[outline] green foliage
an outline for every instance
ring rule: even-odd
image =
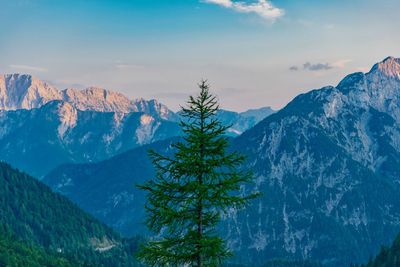
[[[216,97],[209,93],[209,86],[203,81],[199,86],[202,92],[196,97],[190,97],[187,108],[182,108],[182,115],[186,119],[180,123],[184,133],[183,142],[178,142],[173,145],[176,150],[172,158],[164,156],[154,151],[149,152],[156,170],[156,178],[139,187],[148,192],[146,207],[148,227],[159,236],[146,244],[138,255],[143,262],[153,266],[173,265],[214,266],[220,265],[223,260],[231,255],[224,241],[218,234],[215,229],[223,214],[231,208],[239,209],[244,207],[255,194],[244,196],[238,192],[241,185],[252,180],[251,173],[239,170],[245,158],[237,153],[227,153],[228,141],[224,134],[230,126],[225,126],[215,117],[219,108]]]
[[[400,267],[400,235],[398,235],[391,247],[382,247],[380,252],[375,258],[370,260],[368,264],[364,265],[361,265],[361,267]]]
[[[37,246],[29,245],[20,241],[16,241],[10,234],[6,234],[0,233],[0,266],[13,267],[23,266],[36,267],[40,267],[55,266],[64,267],[81,266],[77,263],[73,262],[59,255],[45,251],[45,250]]]
[[[80,209],[64,197],[53,192],[39,181],[10,167],[8,164],[0,163],[0,233],[11,233],[12,237],[30,246],[39,247],[48,253],[60,253],[67,258],[80,264],[92,266],[135,266],[133,255],[137,247],[135,240],[124,240],[110,229]],[[98,250],[108,247],[112,248],[101,253]]]

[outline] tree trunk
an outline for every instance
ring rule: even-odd
[[[202,249],[201,245],[203,230],[203,208],[202,193],[201,189],[202,189],[203,179],[203,175],[204,153],[204,140],[200,140],[200,158],[201,166],[199,175],[198,180],[199,184],[198,207],[198,248],[197,263],[197,267],[202,267],[202,257],[201,253]],[[201,133],[204,134],[204,128],[205,120],[203,110],[202,110],[200,115],[201,127]]]

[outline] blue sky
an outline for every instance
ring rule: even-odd
[[[357,71],[366,71],[375,63],[390,55],[400,57],[399,18],[400,0],[254,0],[250,1],[220,0],[13,0],[0,0],[0,60],[0,73],[29,73],[60,87],[84,87],[94,85],[122,92],[131,97],[157,98],[175,110],[188,96],[196,91],[196,83],[203,78],[207,78],[220,98],[223,107],[239,111],[264,106],[282,107],[299,93],[326,85],[334,85],[346,74]]]

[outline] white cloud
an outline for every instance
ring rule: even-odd
[[[34,66],[24,65],[11,65],[8,67],[15,69],[25,71],[30,71],[43,72],[47,72],[48,70],[46,68]]]
[[[233,6],[233,2],[230,0],[204,0],[205,3],[210,3],[219,5],[225,7],[229,8]]]
[[[203,2],[217,5],[234,10],[234,11],[242,13],[253,13],[258,15],[267,20],[274,21],[278,18],[284,16],[284,10],[276,7],[268,0],[257,0],[256,2],[248,3],[242,1],[224,0],[203,0]]]

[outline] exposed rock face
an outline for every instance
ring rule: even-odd
[[[318,259],[331,266],[345,266],[352,262],[365,262],[371,255],[375,255],[382,244],[389,244],[400,230],[400,201],[398,194],[400,187],[400,126],[399,122],[400,102],[400,65],[398,59],[389,58],[375,65],[369,73],[357,73],[349,75],[335,87],[327,87],[298,96],[281,111],[269,117],[235,140],[235,147],[249,155],[249,167],[257,174],[257,188],[264,194],[251,208],[240,214],[233,213],[228,233],[231,247],[239,252],[240,258],[244,261],[251,258],[254,263],[263,258],[285,256]]]
[[[90,87],[82,90],[69,88],[61,91],[54,87],[30,75],[20,74],[9,74],[5,75],[0,75],[0,110],[6,110],[29,109],[38,108],[51,101],[58,100],[62,100],[69,103],[78,110],[86,110],[102,112],[115,112],[122,113],[141,112],[149,114],[155,114],[164,119],[171,119],[177,116],[164,105],[154,100],[149,100],[139,99],[131,100],[122,94],[101,88],[95,87]]]
[[[67,102],[71,103],[74,107],[80,110],[89,110],[103,112],[112,112],[129,113],[133,111],[133,107],[130,100],[122,94],[95,87],[91,87],[83,90],[70,89],[66,89],[62,91],[62,99]]]
[[[91,162],[101,160],[137,146],[145,144],[180,134],[179,128],[176,122],[179,118],[165,106],[155,100],[147,101],[143,99],[131,100],[119,93],[100,88],[92,87],[83,90],[67,89],[60,91],[56,88],[29,75],[12,74],[0,76],[0,159],[8,162],[38,177],[42,176],[59,164],[71,162]]]
[[[12,74],[0,76],[0,160],[4,160],[25,171],[29,172],[37,177],[41,177],[49,171],[62,163],[81,162],[92,162],[102,160],[138,146],[175,136],[180,134],[178,123],[181,117],[156,100],[148,100],[141,99],[131,100],[122,94],[100,88],[92,87],[83,90],[67,89],[61,91],[29,75]],[[251,116],[241,117],[236,113],[230,112],[234,114],[235,127],[243,131],[252,126],[268,114],[261,109]]]
[[[90,162],[102,160],[135,147],[180,134],[179,126],[174,122],[164,120],[157,116],[138,112],[125,113],[111,112],[100,112],[87,110],[83,111],[77,109],[70,103],[59,100],[50,102],[39,108],[30,110],[0,111],[0,159],[11,163],[15,166],[36,176],[41,177],[52,169],[61,164],[75,162]]]
[[[369,73],[357,73],[349,75],[335,87],[326,87],[298,96],[283,109],[265,119],[232,141],[233,149],[241,151],[248,156],[247,168],[252,170],[256,177],[255,188],[264,194],[244,211],[231,210],[222,227],[228,240],[229,245],[236,255],[236,261],[258,265],[271,258],[287,257],[292,258],[311,258],[320,260],[328,266],[347,266],[351,263],[366,262],[371,255],[376,255],[382,244],[390,244],[400,230],[400,146],[400,60],[388,58],[382,62],[375,65]],[[94,215],[126,234],[134,234],[132,225],[138,225],[142,220],[144,195],[134,188],[127,190],[129,184],[140,183],[154,175],[151,165],[143,156],[145,151],[136,149],[98,164],[63,166],[52,173],[44,179],[52,187],[65,194]],[[92,184],[105,186],[112,174],[118,182],[118,186],[103,194],[90,189]],[[164,153],[170,152],[169,143],[157,145],[153,148]],[[92,196],[90,200],[99,199],[93,206],[85,196]],[[253,185],[242,190],[254,190]],[[114,209],[110,203],[117,203]],[[130,214],[134,209],[136,216]]]
[[[0,75],[0,110],[30,109],[39,107],[48,102],[53,100],[57,100],[61,99],[61,93],[54,87],[29,75],[11,74],[7,75]]]

